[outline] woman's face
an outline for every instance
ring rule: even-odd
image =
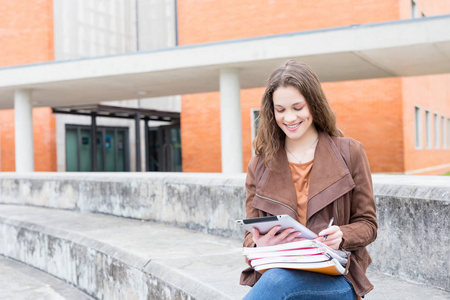
[[[281,128],[286,135],[286,139],[297,140],[314,131],[313,119],[306,101],[302,94],[295,88],[291,86],[285,86],[287,87],[280,86],[275,90],[273,94],[274,114],[277,125]]]

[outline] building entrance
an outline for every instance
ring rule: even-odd
[[[110,172],[119,171],[129,171],[129,164],[128,153],[129,149],[128,140],[128,128],[114,127],[102,127],[98,126],[96,134],[96,160],[97,166],[96,171],[105,171]],[[81,171],[87,172],[92,171],[92,138],[90,126],[76,125],[66,125],[66,171]]]
[[[155,127],[150,127],[148,132],[149,148],[149,156],[147,170],[153,171],[174,172],[182,172],[181,139],[180,124],[176,125],[172,125]]]

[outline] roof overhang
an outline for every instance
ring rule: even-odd
[[[180,120],[180,112],[163,111],[148,109],[123,107],[106,105],[96,104],[92,104],[90,105],[86,105],[65,107],[61,107],[53,108],[52,113],[79,115],[101,117],[119,118],[128,119],[133,119],[137,118],[146,120],[170,122]]]
[[[64,61],[58,61],[29,65],[0,68],[0,109],[13,108],[14,90],[19,89],[32,89],[33,106],[49,106],[54,107],[98,103],[102,101],[120,100],[197,93],[219,91],[219,76],[221,68],[238,68],[240,73],[240,84],[243,89],[264,86],[268,76],[273,69],[287,59],[296,59],[309,64],[315,71],[322,82],[392,77],[450,73],[450,15],[436,17],[343,27],[254,38],[177,47],[155,51],[129,53],[120,55]]]

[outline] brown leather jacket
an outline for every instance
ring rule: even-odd
[[[363,296],[373,289],[373,285],[369,281],[365,274],[367,268],[371,262],[371,258],[365,247],[376,239],[377,229],[376,209],[374,199],[371,175],[367,158],[362,144],[352,138],[331,137],[327,134],[319,132],[319,140],[315,151],[314,162],[310,177],[306,226],[317,233],[326,228],[331,217],[335,218],[334,225],[338,225],[343,233],[343,240],[339,248],[351,251],[350,262],[347,266],[348,273],[344,276],[352,283],[357,296]],[[287,214],[298,220],[296,192],[292,179],[285,150],[281,148],[277,155],[277,170],[270,170],[264,166],[263,160],[256,156],[249,163],[246,182],[246,208],[247,218],[252,218],[273,215]],[[248,268],[241,273],[241,284],[253,286],[262,274]],[[254,243],[250,232],[245,233],[244,247],[253,247]]]

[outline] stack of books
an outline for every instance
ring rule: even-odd
[[[250,248],[244,246],[243,253],[249,260],[253,268],[263,274],[267,270],[273,268],[281,268],[296,269],[321,273],[331,275],[343,275],[345,272],[345,267],[347,263],[347,259],[349,252],[333,249],[320,242],[313,240],[305,240],[301,241],[271,246]]]

